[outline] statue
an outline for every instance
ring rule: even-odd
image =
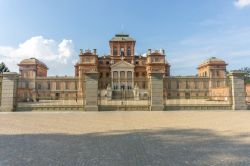
[[[83,49],[80,49],[80,55],[83,55]]]
[[[112,90],[110,84],[108,84],[107,87],[107,99],[110,100],[112,99]]]
[[[139,100],[139,88],[137,84],[136,83],[133,90],[134,96],[134,98],[135,100]]]

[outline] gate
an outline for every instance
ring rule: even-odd
[[[132,78],[122,79],[100,78],[98,82],[98,102],[99,110],[101,111],[122,110],[126,111],[129,110],[149,110],[150,108],[150,102],[149,83],[147,78]]]

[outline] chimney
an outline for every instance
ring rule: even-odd
[[[97,49],[93,49],[94,56],[95,55],[97,54]]]

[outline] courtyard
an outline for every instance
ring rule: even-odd
[[[5,113],[0,113],[0,166],[16,165],[18,166],[41,165],[82,165],[91,166],[95,165],[110,166],[122,165],[163,166],[169,165],[174,166],[191,165],[189,166],[208,165],[228,166],[231,165],[250,165],[250,113],[246,111],[181,111],[159,112],[131,112],[121,111],[111,112],[27,112]]]

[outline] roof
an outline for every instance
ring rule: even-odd
[[[109,41],[136,41],[134,39],[129,36],[129,34],[121,33],[117,34]]]
[[[30,59],[25,59],[21,61],[18,65],[41,65],[48,69],[47,65],[39,60],[35,58],[28,58]]]
[[[215,57],[212,57],[208,59],[201,63],[200,66],[202,65],[209,64],[219,64],[217,63],[221,64],[225,64],[226,65],[225,61],[221,59],[219,59]]]

